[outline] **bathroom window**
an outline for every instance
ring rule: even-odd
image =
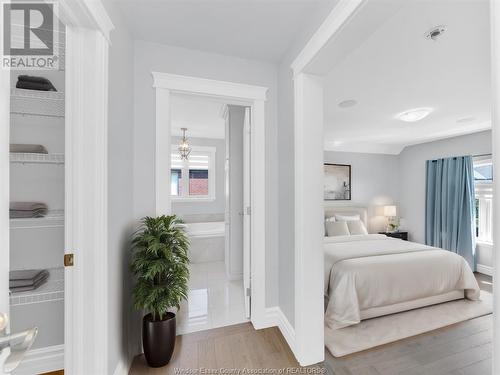
[[[179,154],[176,152],[171,153],[171,194],[174,200],[178,201],[215,200],[215,155],[216,151],[215,147],[202,147],[192,146],[192,150],[188,160],[182,160]],[[177,146],[172,144],[172,150],[176,150]]]

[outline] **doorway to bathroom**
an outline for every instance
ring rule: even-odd
[[[267,88],[170,74],[153,72],[154,86],[156,93],[156,215],[176,214],[184,220],[191,243],[190,251],[191,273],[189,297],[178,312],[178,333],[185,333],[235,324],[250,320],[257,329],[266,326],[265,305],[265,240],[266,236],[265,183],[265,130],[264,110]]]
[[[245,177],[249,171],[244,162],[248,161],[250,110],[247,106],[229,105],[222,99],[174,93],[171,98],[171,179],[172,213],[180,217],[185,223],[190,242],[189,256],[190,260],[189,298],[181,305],[178,313],[177,331],[181,334],[246,322],[250,317],[250,299],[244,291],[250,285],[245,285],[244,264],[249,265],[249,257],[244,260],[244,253],[248,253],[250,247],[243,248],[249,236],[244,231],[245,209],[249,204],[249,199],[245,199],[245,193],[249,194],[249,189],[244,186]]]

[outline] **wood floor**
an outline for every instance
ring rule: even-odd
[[[341,358],[334,358],[326,351],[324,363],[320,365],[328,375],[485,375],[491,375],[492,335],[492,316],[489,315],[400,341],[374,349]],[[246,323],[177,337],[176,347],[172,361],[169,365],[158,369],[148,368],[142,355],[136,358],[130,371],[131,375],[154,374],[184,374],[177,369],[224,369],[244,368],[261,369],[300,368],[292,353],[278,329],[274,328],[255,331],[250,323]],[[492,292],[491,277],[476,274],[481,289]],[[203,374],[195,371],[190,374]]]
[[[148,368],[143,356],[136,357],[129,374],[137,375],[150,374],[183,374],[176,369],[221,369],[250,368],[254,369],[261,368],[273,368],[298,367],[296,360],[279,330],[275,327],[256,331],[250,323],[241,324],[178,336],[174,353],[170,364],[162,368]]]

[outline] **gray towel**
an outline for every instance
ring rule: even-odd
[[[31,153],[48,154],[48,152],[46,148],[42,145],[34,144],[10,144],[10,152],[13,153]]]
[[[11,202],[9,208],[10,218],[34,218],[43,217],[48,213],[48,208],[46,204],[38,202]]]
[[[38,289],[41,286],[46,283],[46,282],[48,278],[48,274],[47,276],[41,279],[35,283],[31,285],[22,287],[10,287],[10,291],[14,293],[15,292],[22,292],[34,290]]]
[[[9,288],[25,287],[33,285],[49,277],[49,272],[46,270],[19,270],[15,271],[9,271]]]

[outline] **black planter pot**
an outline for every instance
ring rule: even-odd
[[[145,357],[147,362],[150,367],[162,367],[169,363],[173,353],[175,345],[176,331],[176,317],[174,313],[168,312],[162,321],[152,321],[152,314],[149,314],[143,317],[142,339]]]

